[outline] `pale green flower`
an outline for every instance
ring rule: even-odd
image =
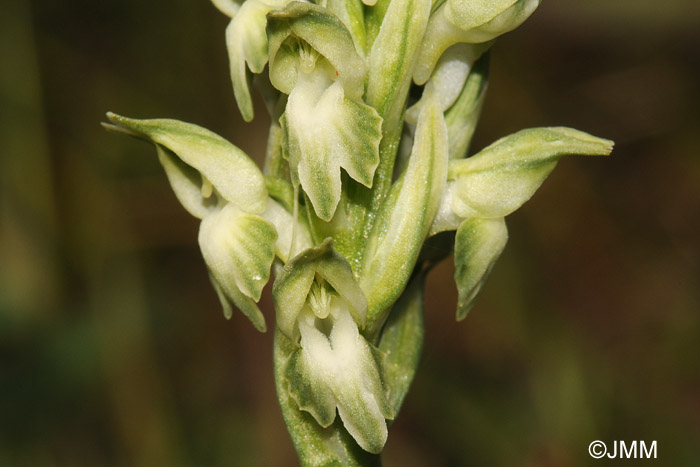
[[[152,141],[175,194],[187,211],[201,220],[199,244],[213,284],[228,318],[236,306],[262,331],[266,322],[257,304],[270,277],[275,311],[275,379],[282,412],[303,465],[362,465],[374,463],[387,441],[388,424],[398,413],[418,365],[423,338],[423,295],[427,270],[454,250],[459,321],[467,315],[509,238],[504,218],[528,201],[565,154],[609,155],[613,143],[569,128],[534,128],[507,136],[467,158],[488,83],[488,50],[496,38],[520,25],[539,6],[539,0],[325,0],[317,3],[283,0],[211,0],[231,21],[225,32],[235,97],[245,121],[254,118],[250,87],[252,74],[272,117],[264,172],[234,145],[204,128],[172,120],[135,120],[108,114],[110,128]]]

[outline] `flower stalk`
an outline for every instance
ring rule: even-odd
[[[426,241],[446,252],[454,249],[455,279],[459,295],[457,320],[465,319],[508,239],[505,217],[527,202],[565,154],[608,155],[614,143],[569,128],[534,128],[505,137],[473,155],[468,152],[488,83],[488,49],[498,36],[515,28],[534,12],[540,0],[323,0],[316,2],[280,0],[211,0],[231,21],[225,34],[235,99],[246,122],[254,118],[250,83],[255,82],[265,98],[272,120],[264,169],[260,170],[245,153],[219,136],[196,125],[170,120],[136,120],[109,113],[106,128],[153,142],[175,195],[189,213],[201,220],[198,244],[227,319],[238,308],[260,332],[266,330],[265,318],[257,305],[265,285],[271,281],[275,310],[275,378],[282,412],[303,465],[370,465],[378,462],[392,420],[397,416],[416,370],[423,340],[423,297],[426,273],[440,258],[427,255]]]

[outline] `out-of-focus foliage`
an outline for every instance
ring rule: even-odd
[[[227,20],[207,2],[174,1],[70,2],[5,0],[0,6],[0,405],[0,465],[288,465],[296,458],[278,409],[272,375],[272,333],[260,336],[238,315],[225,322],[195,241],[199,222],[180,209],[155,158],[138,143],[104,133],[98,123],[107,109],[139,117],[157,115],[194,121],[234,141],[251,156],[263,158],[268,123],[260,111],[252,124],[242,124],[232,97],[223,31]],[[700,464],[700,175],[700,43],[700,12],[692,0],[591,2],[564,0],[544,3],[521,28],[500,40],[493,50],[491,79],[473,149],[521,128],[562,124],[616,140],[616,154],[604,160],[565,160],[524,210],[509,217],[509,228],[516,231],[468,319],[455,326],[456,293],[451,259],[428,275],[425,351],[418,375],[392,431],[384,456],[386,465],[588,465],[587,445],[594,440],[657,440],[663,465]],[[260,306],[271,319],[271,300],[266,289]]]

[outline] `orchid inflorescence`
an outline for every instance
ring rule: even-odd
[[[212,282],[228,319],[236,307],[262,332],[267,326],[257,303],[271,276],[275,313],[275,380],[284,417],[303,465],[371,464],[387,441],[387,421],[395,419],[415,372],[423,339],[423,294],[425,273],[453,249],[460,321],[466,316],[508,238],[504,218],[528,200],[565,154],[609,155],[613,143],[570,128],[554,127],[524,130],[499,140],[468,158],[467,154],[487,88],[488,50],[496,37],[517,27],[534,12],[540,0],[321,0],[317,3],[285,0],[212,0],[216,7],[231,18],[226,34],[234,94],[243,118],[249,122],[255,116],[249,87],[252,81],[262,93],[272,120],[263,172],[242,150],[202,127],[173,120],[136,120],[108,113],[107,128],[152,141],[175,195],[189,213],[200,219],[199,244]]]

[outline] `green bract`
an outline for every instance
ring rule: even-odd
[[[387,422],[397,415],[417,368],[423,340],[423,297],[426,275],[432,265],[454,251],[458,321],[465,318],[508,240],[505,218],[529,200],[564,155],[608,155],[614,143],[568,128],[534,128],[506,136],[470,157],[469,150],[488,84],[489,48],[497,37],[515,28],[532,14],[540,0],[329,0],[317,3],[285,0],[211,0],[231,21],[225,33],[235,97],[245,121],[254,116],[250,87],[252,72],[272,118],[263,172],[243,152],[219,136],[196,125],[170,120],[134,120],[109,113],[106,127],[153,142],[177,199],[189,213],[200,219],[199,244],[214,288],[228,318],[236,306],[263,332],[267,326],[257,303],[271,278],[275,317],[275,380],[283,415],[303,465],[374,465],[388,437]]]

